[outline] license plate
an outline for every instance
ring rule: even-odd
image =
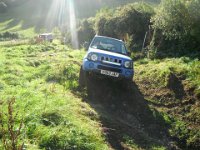
[[[101,70],[101,74],[103,74],[109,76],[115,77],[119,77],[119,73],[105,70]]]

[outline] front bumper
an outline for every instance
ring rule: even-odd
[[[133,69],[128,69],[121,66],[117,66],[103,63],[98,61],[97,62],[89,61],[88,59],[84,59],[83,62],[83,70],[89,72],[100,74],[101,74],[101,70],[105,70],[113,72],[115,72],[119,73],[119,77],[112,77],[115,78],[119,78],[132,79],[134,74],[134,73]]]

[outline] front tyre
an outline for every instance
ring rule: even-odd
[[[87,82],[87,72],[82,69],[82,66],[81,66],[79,74],[79,86],[81,87],[85,87]]]

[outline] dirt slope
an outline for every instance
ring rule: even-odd
[[[156,110],[150,107],[135,83],[131,83],[127,85],[126,83],[119,81],[119,82],[108,79],[97,79],[92,76],[88,82],[86,93],[85,95],[82,95],[82,98],[94,108],[98,113],[101,117],[101,121],[107,140],[112,148],[121,150],[124,149],[134,149],[134,146],[130,144],[127,144],[127,138],[132,140],[137,147],[136,149],[154,149],[151,147],[155,146],[164,147],[168,149],[179,149],[176,145],[175,146],[169,137],[167,129],[168,127],[164,120],[161,116],[155,115],[158,114]]]

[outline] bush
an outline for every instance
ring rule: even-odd
[[[4,149],[21,150],[23,149],[23,144],[24,146],[23,139],[23,132],[22,134],[23,126],[23,119],[19,120],[18,117],[19,119],[18,113],[15,112],[14,107],[15,102],[15,98],[13,98],[9,100],[7,106],[7,111],[5,114],[2,110],[0,113],[0,137],[2,141]],[[3,109],[3,105],[2,107],[0,103],[0,108]]]
[[[158,52],[162,51],[166,53],[170,53],[173,52],[173,56],[177,56],[190,54],[192,53],[199,52],[200,48],[200,39],[199,33],[200,29],[199,22],[200,14],[198,10],[200,9],[200,1],[198,0],[191,1],[181,0],[163,0],[159,6],[156,10],[156,15],[152,18],[153,28],[158,31],[156,36],[159,42],[157,42],[156,47],[158,48]]]
[[[6,32],[2,33],[0,35],[0,40],[8,40],[19,39],[19,37],[20,37],[18,33]]]
[[[78,30],[78,33],[79,41],[81,45],[85,42],[91,41],[92,37],[96,34],[100,35],[107,36],[124,40],[127,45],[127,46],[130,51],[137,50],[141,50],[146,32],[149,32],[150,20],[151,16],[155,13],[154,12],[153,8],[149,5],[145,3],[132,3],[134,4],[129,4],[113,9],[104,8],[97,12],[96,16],[94,18],[90,18],[82,21]],[[146,46],[150,41],[148,36],[146,41],[147,41],[144,46]]]
[[[78,30],[78,38],[80,46],[81,46],[86,42],[90,42],[94,36],[95,34],[95,32],[93,28],[94,24],[93,20],[91,19],[93,18],[88,18],[90,19],[85,19],[82,21],[80,26]]]
[[[141,49],[143,41],[145,34],[149,29],[150,22],[150,18],[153,14],[154,12],[151,6],[148,5],[144,3],[139,3],[135,4],[130,4],[117,8],[115,11],[111,10],[107,10],[101,11],[96,15],[95,20],[95,32],[101,35],[105,35],[122,39],[128,43],[131,50],[134,48],[137,49]],[[134,43],[138,43],[136,47],[133,46],[136,44]]]

